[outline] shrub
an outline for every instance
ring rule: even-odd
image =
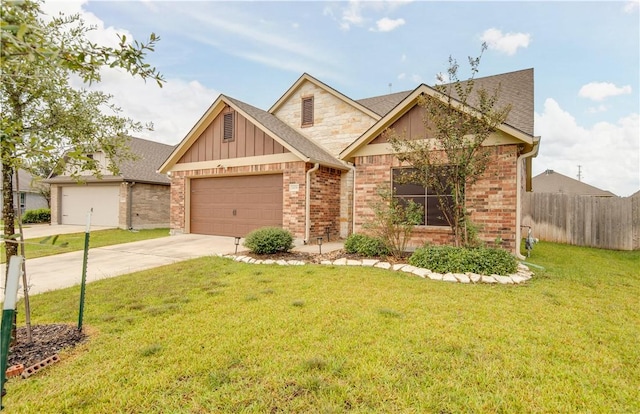
[[[50,209],[44,208],[42,209],[28,210],[23,214],[22,218],[22,222],[27,224],[42,223],[49,223],[51,219]]]
[[[393,196],[395,193],[383,184],[376,189],[378,197],[369,204],[374,213],[374,217],[366,222],[364,226],[376,235],[379,239],[383,241],[387,251],[396,258],[400,258],[405,253],[407,245],[413,232],[414,227],[422,222],[423,212],[423,207],[411,200],[404,202]]]
[[[426,246],[416,250],[409,259],[409,263],[414,266],[429,269],[435,272],[442,273],[466,273],[468,272],[487,275],[495,274],[502,275],[510,274],[515,272],[517,268],[517,263],[515,258],[505,250],[500,249],[480,247],[476,248],[468,248],[448,246]]]
[[[345,241],[344,247],[346,252],[352,254],[359,254],[366,257],[385,256],[390,253],[383,240],[379,238],[361,234],[351,234]]]
[[[273,254],[279,252],[287,252],[293,248],[293,237],[291,233],[285,229],[274,227],[265,227],[253,231],[247,235],[244,242],[244,246],[248,247],[254,254]]]

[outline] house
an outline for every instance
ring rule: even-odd
[[[557,193],[577,195],[583,195],[599,197],[616,197],[615,194],[609,191],[603,190],[559,173],[553,170],[547,169],[542,173],[532,178],[532,188],[534,193]]]
[[[406,130],[413,137],[424,136],[421,111],[416,99],[422,94],[434,96],[434,89],[423,84],[412,90],[359,100],[354,100],[305,73],[266,111],[224,95],[220,95],[162,165],[160,171],[171,176],[171,232],[212,234],[243,237],[251,230],[264,226],[280,226],[291,231],[298,240],[311,244],[319,237],[336,238],[363,231],[364,222],[372,218],[371,202],[375,199],[375,188],[380,184],[392,186],[393,170],[401,167],[382,135],[387,128]],[[503,246],[514,250],[520,237],[519,204],[521,193],[530,187],[529,175],[531,158],[537,154],[539,138],[533,136],[533,69],[476,79],[476,85],[490,89],[501,85],[501,103],[511,103],[513,107],[508,119],[487,142],[495,149],[491,165],[481,180],[469,191],[472,219],[482,226],[480,236],[485,241],[503,240]],[[428,221],[415,229],[414,246],[428,241],[442,243],[453,239],[448,226]],[[436,216],[430,194],[424,188],[414,198],[424,205],[426,218]]]
[[[14,173],[13,178],[13,193],[14,207],[17,213],[19,207],[19,214],[23,215],[25,211],[45,208],[49,208],[49,201],[46,196],[48,189],[48,185],[34,180],[34,177],[27,171],[22,169],[18,169],[18,174],[17,181]],[[3,195],[2,188],[2,184],[0,181],[0,205],[3,205],[2,200]]]
[[[104,153],[99,151],[90,155],[100,163],[102,175],[99,179],[87,171],[81,172],[81,181],[71,176],[68,171],[63,175],[52,175],[46,180],[51,186],[51,224],[86,224],[87,214],[92,208],[91,225],[136,229],[168,227],[169,217],[170,182],[166,175],[157,173],[157,168],[173,150],[173,146],[138,138],[130,137],[130,149],[136,158],[122,163],[119,175],[114,175],[105,167],[109,164]]]

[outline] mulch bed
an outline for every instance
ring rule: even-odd
[[[10,346],[7,367],[19,364],[23,364],[25,369],[39,362],[58,353],[62,350],[71,348],[87,339],[86,333],[78,331],[76,326],[65,324],[48,324],[46,325],[32,325],[32,342],[27,342],[27,332],[25,326],[17,328],[17,342],[14,346]]]
[[[270,254],[260,255],[248,252],[239,252],[238,255],[242,255],[258,259],[265,260],[269,259],[276,260],[297,260],[309,263],[314,263],[318,264],[325,260],[329,260],[333,261],[342,258],[357,260],[372,259],[388,262],[392,264],[399,263],[407,263],[409,256],[402,258],[402,260],[398,260],[391,256],[386,257],[366,257],[356,254],[349,254],[342,249],[331,252],[320,254],[294,251],[283,253]]]

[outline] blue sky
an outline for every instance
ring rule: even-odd
[[[130,117],[155,124],[154,131],[137,135],[169,144],[177,144],[221,92],[267,110],[305,71],[355,100],[414,88],[421,83],[434,84],[437,73],[446,71],[449,55],[459,60],[463,79],[468,76],[467,56],[478,56],[483,40],[490,46],[482,58],[479,76],[487,76],[528,68],[535,69],[535,133],[543,138],[539,156],[534,161],[534,175],[549,168],[576,179],[580,164],[583,181],[625,197],[640,189],[640,9],[638,1],[612,2],[490,2],[363,1],[311,2],[125,1],[45,1],[45,12],[81,13],[87,22],[97,26],[91,37],[102,43],[114,42],[116,32],[142,40],[153,31],[162,38],[155,52],[147,59],[163,73],[168,84],[161,89],[118,73],[106,72],[100,88],[114,95],[114,100]]]

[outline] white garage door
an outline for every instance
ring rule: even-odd
[[[93,208],[93,212],[91,218],[91,224],[98,226],[118,226],[119,196],[119,186],[89,186],[80,185],[76,186],[68,186],[62,187],[61,208],[61,220],[62,224],[82,225],[86,224],[87,212]]]

